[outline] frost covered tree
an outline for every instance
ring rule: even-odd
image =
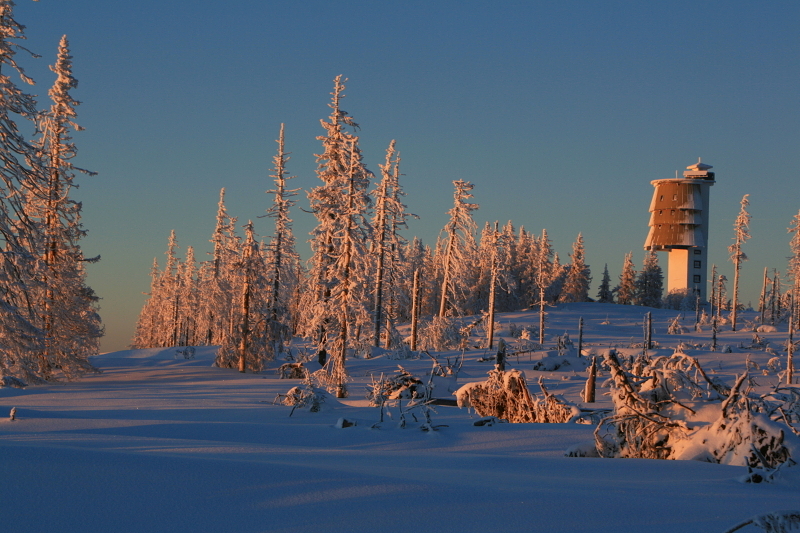
[[[373,232],[367,216],[372,201],[367,192],[372,174],[364,165],[358,143],[358,137],[346,131],[345,126],[356,128],[357,124],[339,106],[345,87],[341,76],[336,76],[330,105],[332,112],[327,121],[320,121],[327,134],[318,138],[323,144],[323,153],[317,156],[317,174],[323,184],[309,191],[308,195],[312,210],[318,222],[312,234],[311,280],[317,286],[310,292],[313,299],[304,307],[306,335],[315,335],[321,353],[330,347],[334,357],[328,366],[328,374],[337,396],[346,396],[345,357],[349,342],[360,337],[361,329],[370,326],[368,295],[371,284],[369,278],[370,267],[367,246]]]
[[[78,86],[72,74],[72,64],[67,39],[64,35],[59,44],[56,63],[49,68],[56,74],[56,81],[48,93],[52,101],[50,108],[40,114],[37,121],[41,136],[35,145],[41,165],[33,165],[34,170],[22,184],[25,196],[25,216],[39,238],[29,242],[29,250],[37,258],[35,310],[36,324],[44,333],[44,344],[40,357],[40,367],[44,377],[48,378],[52,369],[57,368],[69,376],[77,375],[91,368],[88,357],[97,353],[103,330],[96,306],[98,299],[86,282],[84,263],[98,261],[99,257],[85,259],[79,241],[86,233],[81,224],[81,203],[74,201],[71,197],[76,171],[95,174],[75,167],[71,161],[77,151],[70,134],[83,129],[75,122],[77,101],[70,95],[70,90]]]
[[[734,265],[733,303],[732,304],[731,321],[732,331],[736,331],[737,325],[738,297],[739,278],[742,262],[747,261],[747,256],[742,250],[742,245],[750,238],[749,227],[749,223],[751,216],[746,210],[749,204],[748,193],[742,197],[740,211],[734,223],[734,243],[728,249],[730,254],[730,259]]]
[[[658,263],[657,253],[653,250],[646,252],[642,270],[636,278],[634,303],[637,305],[660,308],[663,292],[663,273],[661,268]]]
[[[603,275],[599,289],[597,297],[597,301],[601,303],[613,303],[613,294],[612,290],[610,286],[610,276],[608,270],[607,264],[605,264],[604,269]]]
[[[202,329],[205,333],[205,344],[210,345],[219,344],[224,335],[228,335],[234,326],[229,310],[233,308],[235,298],[233,285],[235,276],[235,265],[239,259],[241,240],[236,231],[237,218],[229,216],[225,203],[225,189],[221,188],[216,215],[216,224],[210,241],[213,245],[212,258],[201,270],[201,307],[199,311],[202,321]]]
[[[636,288],[636,273],[634,269],[634,264],[632,260],[632,251],[625,255],[622,273],[620,277],[620,284],[616,287],[615,291],[617,295],[617,304],[630,305],[634,303]]]
[[[398,306],[403,296],[399,286],[403,258],[402,254],[405,241],[400,234],[400,230],[407,227],[407,219],[410,215],[406,211],[406,207],[400,199],[404,195],[399,183],[399,170],[400,158],[393,139],[387,149],[385,163],[380,166],[382,179],[374,193],[375,213],[372,222],[374,237],[372,252],[375,263],[374,279],[373,338],[374,346],[379,346],[382,328],[386,327],[386,344],[389,348]]]
[[[282,351],[283,341],[289,336],[290,326],[293,322],[292,315],[296,312],[291,303],[299,282],[298,275],[300,263],[295,246],[295,242],[289,210],[295,203],[293,199],[299,189],[287,189],[287,180],[293,178],[286,175],[286,164],[289,158],[285,150],[284,124],[281,124],[278,146],[278,153],[273,157],[274,164],[272,177],[276,186],[266,193],[275,195],[273,203],[266,214],[274,219],[274,231],[268,247],[267,266],[270,282],[269,313],[267,329],[269,333],[269,343],[274,351]]]
[[[262,371],[265,362],[272,355],[269,349],[267,323],[270,313],[270,308],[267,301],[269,294],[269,285],[264,257],[256,238],[252,222],[245,224],[245,238],[242,244],[239,260],[235,264],[235,275],[232,281],[233,291],[236,295],[236,304],[229,310],[231,327],[227,334],[223,335],[215,360],[215,366],[231,368],[235,367],[243,373],[249,369],[254,372]]]
[[[36,226],[26,216],[22,183],[36,178],[36,173],[46,172],[35,148],[24,139],[17,124],[18,120],[35,122],[37,112],[34,99],[16,86],[11,76],[18,75],[25,83],[34,84],[15,60],[17,50],[26,50],[14,42],[25,38],[23,28],[13,17],[14,2],[8,0],[0,0],[0,181],[0,245],[2,249],[0,256],[0,377],[8,375],[30,381],[40,381],[42,375],[49,376],[48,361],[40,356],[44,347],[42,330],[35,324],[34,316],[36,277],[35,268],[38,259],[29,247],[41,242]]]
[[[788,232],[793,234],[790,243],[790,252],[788,273],[793,282],[792,289],[792,295],[794,302],[795,314],[795,328],[800,330],[800,312],[796,311],[800,304],[800,210],[792,220]]]
[[[567,269],[566,280],[559,296],[559,301],[564,302],[584,302],[589,301],[589,297],[588,293],[591,280],[591,275],[589,266],[585,262],[585,255],[584,244],[582,234],[579,234],[572,248],[571,262]]]
[[[471,213],[479,208],[478,204],[469,203],[468,200],[474,196],[470,193],[475,185],[462,180],[454,180],[454,206],[448,212],[451,218],[443,230],[446,242],[442,257],[442,277],[440,301],[438,316],[443,317],[447,315],[448,303],[457,314],[463,312],[464,290],[474,286],[475,271],[472,267],[476,252],[475,234],[477,229]]]

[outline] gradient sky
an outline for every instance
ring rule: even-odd
[[[742,195],[751,194],[752,238],[743,248],[750,258],[742,270],[742,300],[757,303],[763,267],[786,270],[790,221],[800,208],[800,36],[800,4],[796,1],[540,1],[491,3],[483,1],[297,1],[243,0],[226,4],[204,0],[101,2],[94,0],[17,0],[16,19],[27,27],[27,47],[44,57],[18,59],[38,84],[30,89],[45,106],[58,39],[66,33],[73,53],[79,121],[87,130],[74,136],[80,152],[75,164],[99,172],[97,177],[80,176],[75,198],[84,202],[84,223],[90,234],[82,243],[87,256],[102,255],[102,262],[89,267],[89,284],[99,293],[106,332],[104,351],[127,347],[149,283],[149,269],[155,256],[163,266],[168,233],[175,228],[181,248],[194,245],[199,259],[208,251],[220,187],[226,187],[228,211],[243,223],[252,218],[260,235],[270,234],[270,219],[256,219],[269,207],[270,170],[280,124],[285,123],[293,185],[307,190],[319,184],[314,172],[321,118],[327,117],[332,80],[339,73],[350,79],[342,105],[360,125],[361,145],[368,167],[376,173],[390,139],[397,139],[408,209],[421,216],[406,233],[433,244],[452,203],[452,180],[464,179],[475,183],[476,222],[510,220],[536,233],[546,228],[564,262],[578,233],[582,231],[593,276],[593,297],[605,263],[616,281],[626,252],[633,251],[636,266],[641,267],[653,179],[669,178],[701,157],[718,174],[711,198],[710,258],[732,280],[732,267],[726,251]],[[313,216],[296,209],[293,214],[300,253],[308,256],[307,234],[314,225]],[[303,194],[297,207],[309,206]]]

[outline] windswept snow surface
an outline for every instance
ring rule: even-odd
[[[211,367],[215,349],[200,347],[189,361],[172,349],[124,351],[97,356],[93,362],[102,372],[78,381],[24,389],[0,388],[0,466],[0,510],[4,531],[17,532],[400,532],[544,531],[551,532],[719,532],[754,515],[782,509],[800,509],[800,475],[790,469],[774,484],[745,484],[738,481],[745,468],[696,462],[575,458],[564,457],[566,448],[592,439],[593,426],[557,424],[472,426],[476,415],[454,407],[439,406],[432,419],[439,431],[422,432],[415,423],[399,429],[397,409],[376,429],[380,413],[363,399],[370,375],[391,374],[399,364],[420,377],[430,368],[431,360],[348,359],[350,398],[329,401],[319,414],[272,404],[274,398],[299,382],[277,379],[277,360],[261,375]],[[569,304],[549,311],[548,347],[556,345],[552,336],[567,331],[576,344],[578,317],[585,317],[584,349],[597,351],[641,341],[643,308],[600,304]],[[773,354],[734,347],[751,341],[752,333],[723,329],[719,343],[734,346],[733,353],[713,353],[701,347],[691,353],[709,370],[729,381],[744,368],[746,355],[763,368]],[[549,389],[576,402],[586,376],[584,370],[532,371],[541,353],[510,357],[508,367],[524,370],[533,393],[538,376],[543,376]],[[678,342],[709,343],[710,332],[666,336],[666,325],[678,312],[652,309],[658,343],[674,347]],[[479,361],[485,350],[468,350],[457,384],[484,379],[492,363]],[[539,323],[535,313],[521,312],[498,315],[505,336],[511,322],[520,327]],[[776,346],[785,339],[785,326],[765,335]],[[338,418],[357,421],[356,427],[335,428]],[[773,374],[756,378],[765,388],[778,379]],[[599,406],[611,406],[602,389],[598,389]],[[9,421],[6,413],[17,406],[17,421]]]

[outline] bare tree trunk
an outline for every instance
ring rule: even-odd
[[[450,274],[452,250],[456,236],[454,231],[450,233],[445,258],[443,278],[439,311],[438,316],[440,317],[444,317],[446,308],[448,287],[450,280]]]
[[[539,344],[542,345],[544,344],[545,320],[545,314],[544,310],[545,306],[544,287],[540,285],[539,317]]]
[[[592,361],[591,365],[589,369],[589,376],[586,383],[583,396],[584,403],[594,403],[595,401],[596,382],[597,370],[596,357],[592,357]]]
[[[243,285],[242,309],[243,319],[242,317],[241,336],[239,350],[238,370],[242,373],[246,372],[246,355],[249,348],[248,344],[249,326],[250,285],[249,276],[248,274]]]
[[[738,291],[739,279],[741,264],[741,259],[739,255],[736,255],[734,262],[735,270],[734,275],[733,298],[731,318],[732,326],[732,331],[736,331],[737,323],[738,301]]]
[[[794,367],[793,363],[794,341],[793,342],[796,309],[795,294],[791,293],[791,311],[789,325],[789,330],[787,348],[787,358],[786,381],[786,385],[792,385],[793,381],[793,375]]]
[[[487,349],[491,349],[493,344],[494,331],[495,315],[496,282],[496,273],[495,262],[493,258],[492,266],[492,270],[490,278],[490,288],[488,305],[489,309],[487,332],[488,342]]]
[[[411,334],[411,350],[416,352],[417,348],[418,325],[420,304],[419,299],[420,288],[419,287],[419,269],[415,269],[413,280],[412,301]]]
[[[714,318],[715,314],[716,296],[717,284],[716,265],[712,265],[711,286],[710,309],[710,317]]]
[[[759,303],[760,323],[764,325],[766,306],[766,292],[768,280],[767,267],[765,267],[762,288]]]
[[[578,357],[582,357],[583,334],[584,322],[583,317],[579,317],[578,338]]]
[[[381,227],[381,234],[377,243],[378,249],[378,259],[376,272],[374,314],[374,346],[380,346],[380,339],[381,325],[383,318],[382,313],[383,297],[384,257],[384,229]]]

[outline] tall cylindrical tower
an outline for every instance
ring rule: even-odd
[[[668,251],[668,276],[667,291],[686,290],[700,295],[701,301],[706,302],[707,271],[707,240],[709,224],[709,189],[715,182],[715,173],[708,171],[713,167],[698,160],[696,164],[689,166],[681,178],[655,180],[651,182],[655,189],[650,206],[649,232],[644,246],[645,250]]]

